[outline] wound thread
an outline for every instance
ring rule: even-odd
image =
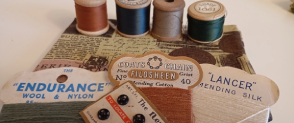
[[[257,123],[266,122],[268,118],[269,112],[269,107],[258,102],[253,100],[224,93],[210,90],[205,88],[199,87],[197,87],[192,90],[193,114],[195,118],[195,123],[212,123],[216,122],[221,123],[227,123],[248,122]]]
[[[153,2],[154,8],[153,22],[152,31],[151,33],[153,37],[159,40],[166,41],[175,41],[181,38],[182,32],[182,24],[183,14],[183,10],[185,6],[185,2],[182,0],[176,0],[178,1],[170,0],[157,0]]]
[[[216,20],[208,21],[203,21],[195,19],[188,15],[188,32],[189,38],[200,41],[204,42],[208,42],[217,40],[217,39],[221,38],[221,37],[223,33],[223,26],[225,18],[223,15],[223,17]]]
[[[222,37],[223,33],[223,28],[225,17],[226,11],[224,6],[220,3],[215,1],[207,0],[202,0],[204,1],[200,1],[196,2],[189,6],[187,18],[188,18],[188,31],[187,29],[188,36],[191,40],[196,42],[203,43],[210,43],[216,41],[217,41]]]
[[[149,32],[150,26],[149,28],[150,18],[150,0],[142,0],[141,2],[122,0],[116,0],[116,4],[117,22],[117,29],[118,33],[125,37],[140,37],[145,35]]]
[[[65,102],[43,103],[31,103],[11,104],[7,104],[3,105],[0,116],[0,123],[38,123],[42,122],[49,123],[59,123],[63,122],[72,123],[84,123],[84,121],[80,115],[79,112],[85,108],[90,104],[94,102],[92,101],[77,101],[75,102]]]
[[[141,90],[145,95],[166,118],[170,123],[192,123],[192,114],[191,92],[192,91],[184,89],[176,88],[165,88],[147,87],[140,87]]]
[[[107,16],[106,1],[104,0],[93,0],[87,1],[79,0],[75,0],[76,16],[77,23],[76,27],[79,32],[86,35],[93,36],[101,35],[107,32],[109,28],[108,19],[107,21]]]

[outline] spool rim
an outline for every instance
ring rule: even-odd
[[[82,34],[90,36],[97,36],[101,35],[105,33],[109,30],[109,24],[107,24],[107,25],[104,29],[97,31],[87,31],[83,30],[78,27],[78,24],[76,24],[76,29]]]
[[[149,30],[142,34],[136,35],[131,35],[125,34],[121,32],[117,29],[116,29],[118,33],[124,37],[136,38],[144,36],[148,34],[149,32]]]
[[[202,0],[204,1],[199,1],[194,3],[189,6],[188,11],[188,15],[195,19],[199,20],[208,21],[215,20],[220,18],[224,16],[225,16],[226,12],[226,10],[224,6],[224,5],[219,2],[211,0]],[[202,13],[196,10],[195,7],[198,4],[203,2],[210,2],[217,3],[220,7],[221,8],[217,11],[213,13]]]
[[[107,1],[105,0],[74,0],[75,2],[76,3],[82,6],[87,7],[96,7],[101,5],[105,3]]]
[[[181,10],[185,8],[185,1],[183,0],[176,0],[173,2],[166,2],[166,0],[154,0],[153,3],[154,8],[155,8],[162,11],[168,11],[170,12],[177,11]]]
[[[152,0],[146,0],[146,2],[142,4],[132,5],[120,2],[119,0],[115,0],[115,3],[119,6],[126,9],[137,9],[144,8],[150,5]]]
[[[182,37],[182,34],[181,33],[176,36],[172,37],[162,37],[151,31],[151,36],[152,34],[153,38],[163,41],[176,41]]]
[[[188,35],[189,39],[195,42],[205,44],[213,43],[218,42],[223,36],[223,32],[222,34],[218,39],[211,41],[202,41],[196,40],[192,38]]]

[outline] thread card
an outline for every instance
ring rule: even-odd
[[[192,90],[193,113],[195,117],[195,122],[209,121],[214,122],[226,121],[227,122],[267,122],[269,113],[269,107],[276,103],[279,97],[279,90],[277,85],[270,79],[264,76],[253,74],[246,73],[246,72],[236,68],[228,67],[218,67],[214,65],[206,64],[201,64],[203,71],[203,78],[200,84]],[[222,114],[221,116],[218,114]]]
[[[190,89],[198,85],[202,78],[202,70],[198,62],[188,57],[181,56],[175,57],[167,55],[159,51],[152,51],[142,55],[129,54],[125,54],[116,58],[116,59],[111,62],[108,73],[109,79],[117,85],[122,84],[122,82],[129,80],[133,82],[137,87],[176,87],[184,89]]]
[[[202,67],[204,72],[203,75],[203,79],[201,83],[196,87],[199,88],[203,88],[224,93],[224,94],[228,94],[232,95],[237,96],[262,103],[268,106],[275,104],[279,97],[279,90],[277,85],[270,79],[266,77],[261,75],[251,74],[248,73],[239,69],[230,67],[218,67],[213,65],[207,64],[201,64],[201,68]]]
[[[22,72],[18,73],[7,82],[3,87],[0,94],[2,100],[5,104],[18,103],[35,103],[56,102],[79,101],[94,101],[100,98],[104,95],[108,93],[113,89],[115,85],[108,80],[107,72],[92,72],[84,69],[71,67],[67,67],[65,68],[58,68],[43,70],[36,72]]]
[[[168,122],[165,118],[148,99],[133,83],[129,81],[121,85],[120,86],[93,103],[88,106],[82,111],[80,113],[84,120],[88,123],[118,123],[122,122],[127,123],[137,122],[154,123],[168,123]]]

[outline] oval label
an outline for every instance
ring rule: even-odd
[[[17,74],[7,82],[2,88],[0,96],[2,101],[6,104],[17,103],[40,103],[57,102],[80,101],[94,101],[100,98],[104,95],[108,93],[114,88],[114,84],[110,82],[107,76],[108,72],[92,72],[84,69],[72,67],[66,67],[64,68],[56,68],[38,71],[39,72],[21,72]]]
[[[120,56],[111,62],[108,73],[109,79],[117,85],[119,85],[126,81],[130,80],[139,87],[176,87],[185,89],[189,89],[194,87],[198,85],[202,78],[202,70],[198,62],[191,58],[182,56],[178,57],[174,57],[170,56],[158,51],[152,51],[143,55],[125,54]]]

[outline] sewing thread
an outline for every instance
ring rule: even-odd
[[[204,1],[200,1],[196,2],[189,6],[187,18],[188,18],[188,31],[187,29],[188,36],[191,40],[196,42],[203,43],[210,43],[216,41],[217,41],[222,37],[223,33],[223,27],[225,19],[225,15],[226,11],[224,6],[220,3],[215,1],[205,0]]]
[[[80,115],[79,112],[89,105],[90,104],[94,102],[92,101],[78,101],[74,102],[65,102],[43,103],[32,103],[10,104],[5,104],[2,108],[0,116],[0,123],[40,123],[38,122],[55,123],[67,122],[74,123],[84,123],[84,121]]]
[[[221,92],[213,91],[205,88],[199,87],[192,89],[192,96],[193,114],[196,123],[200,122],[203,123],[211,123],[215,122],[222,123],[235,122],[233,123],[246,122],[259,123],[268,121],[267,120],[269,115],[269,107],[256,101],[223,93]]]
[[[175,41],[181,38],[182,32],[182,24],[183,14],[183,10],[185,6],[185,2],[182,0],[175,0],[177,1],[171,0],[157,0],[153,2],[154,7],[153,22],[152,31],[151,33],[154,38],[164,41]]]
[[[192,123],[192,105],[191,98],[192,100],[191,93],[192,94],[191,90],[182,89],[178,88],[167,88],[149,87],[140,87],[141,90],[145,95],[155,106],[166,118],[170,123]]]
[[[134,1],[120,0],[116,0],[117,23],[117,29],[118,33],[125,37],[140,37],[145,35],[149,32],[150,26],[149,28],[150,18],[150,0],[143,0],[139,2]]]
[[[87,0],[89,1],[81,0],[75,0],[76,16],[77,23],[76,28],[79,32],[86,35],[93,36],[101,35],[107,32],[109,28],[109,26],[107,18],[106,0]]]
[[[203,21],[195,19],[188,15],[188,34],[190,38],[205,42],[209,41],[213,41],[218,39],[222,36],[223,32],[223,28],[224,20],[225,17],[220,18],[216,20],[210,21]]]

